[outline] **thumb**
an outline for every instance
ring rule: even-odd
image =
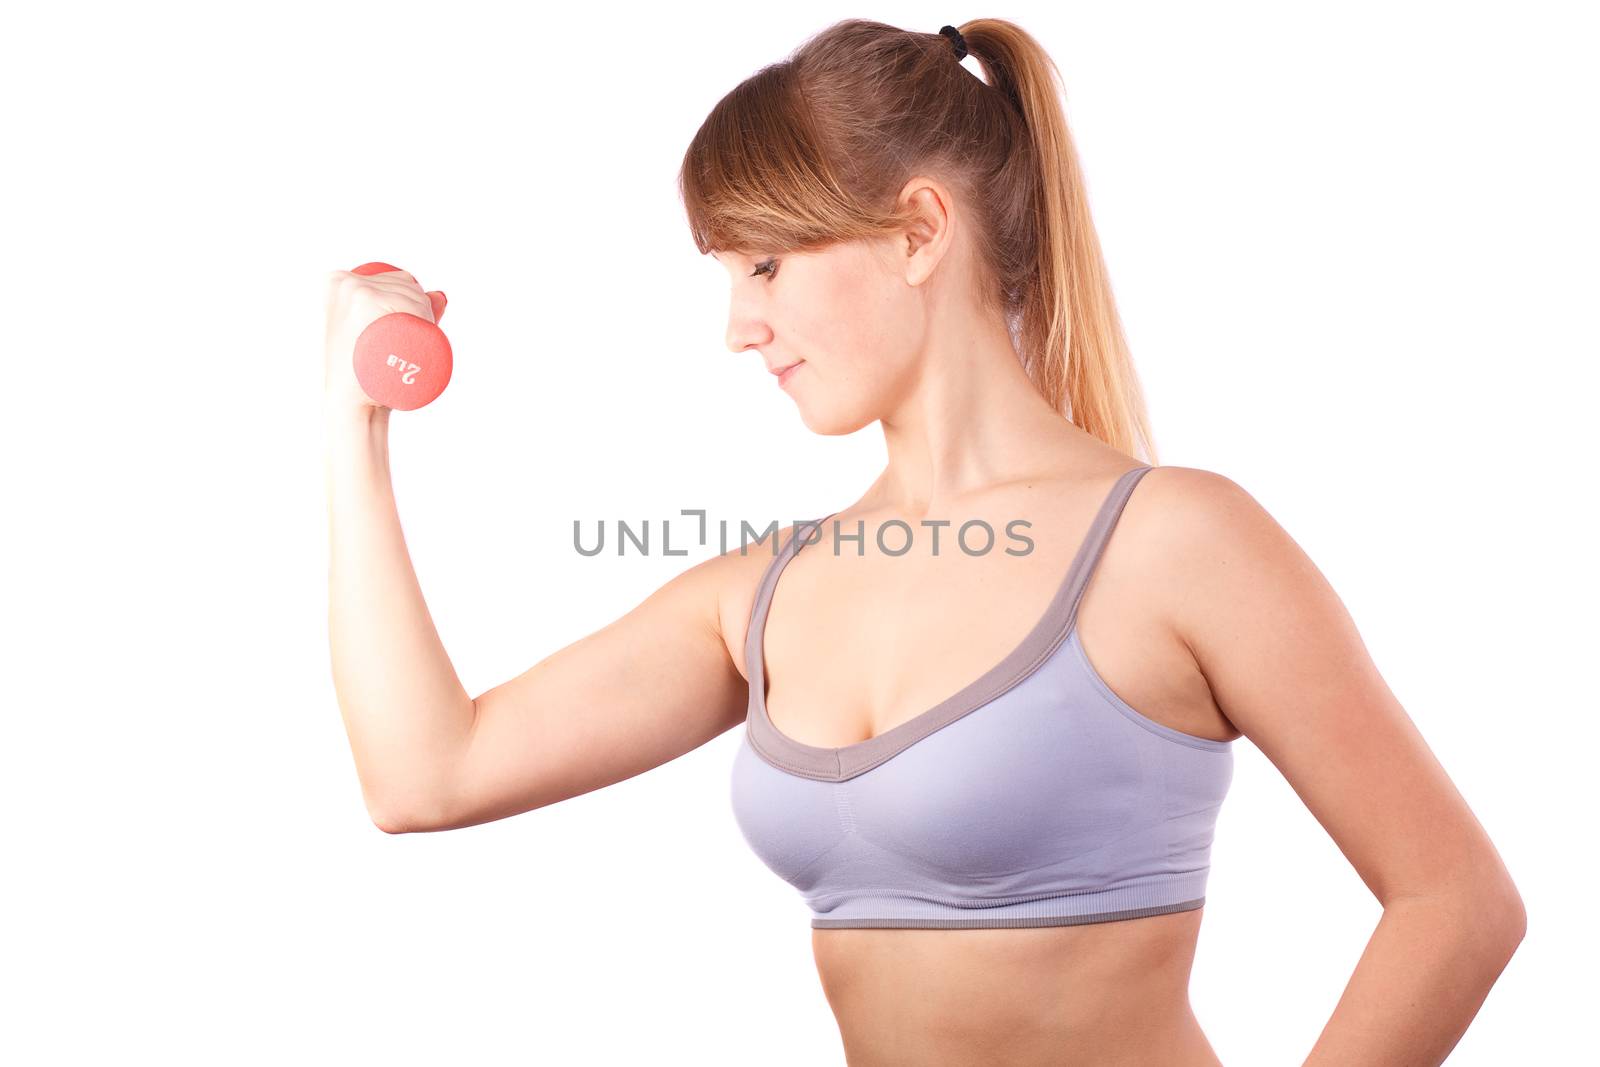
[[[431,302],[435,323],[442,317],[447,304],[447,297],[443,291],[428,291],[426,294],[429,298]]]

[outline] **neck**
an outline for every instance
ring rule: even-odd
[[[1003,323],[940,335],[921,362],[922,370],[907,393],[881,421],[888,458],[886,467],[858,505],[914,517],[945,510],[960,498],[997,485],[1040,476],[1047,468],[1059,471],[1063,446],[1077,451],[1085,468],[1097,459],[1091,451],[1105,447],[1052,409],[1022,368]]]

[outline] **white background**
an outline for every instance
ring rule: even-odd
[[[1164,463],[1218,470],[1248,489],[1310,553],[1344,599],[1385,676],[1502,852],[1531,914],[1528,937],[1449,1063],[1564,1062],[1590,1049],[1594,958],[1595,562],[1596,41],[1582,5],[1016,3],[1002,12],[905,4],[532,8],[500,4],[28,5],[9,9],[0,48],[5,329],[4,776],[8,867],[0,1059],[13,1063],[562,1063],[842,1064],[837,1031],[814,970],[804,903],[749,852],[727,806],[736,730],[653,772],[550,808],[463,831],[389,837],[368,820],[332,687],[328,656],[320,350],[325,272],[381,258],[446,291],[457,373],[438,403],[392,419],[393,476],[411,557],[460,678],[474,696],[624,613],[715,544],[683,557],[579,557],[571,520],[655,519],[700,506],[726,521],[811,518],[854,498],[884,459],[876,427],[844,439],[812,436],[755,356],[726,350],[727,275],[691,245],[674,182],[683,149],[718,97],[837,18],[864,16],[927,32],[988,13],[1016,19],[1052,52]],[[1191,1000],[1229,1067],[1299,1063],[1325,1023],[1380,913],[1375,900],[1273,766],[1245,739],[1218,830]]]

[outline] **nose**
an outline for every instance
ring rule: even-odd
[[[745,310],[735,301],[730,311],[725,341],[729,350],[737,354],[770,343],[772,336],[771,330],[762,318]]]

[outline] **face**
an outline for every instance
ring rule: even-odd
[[[915,283],[918,267],[903,244],[887,240],[842,242],[817,252],[743,255],[724,251],[715,254],[732,279],[727,347],[760,363],[765,388],[781,387],[795,401],[803,421],[814,432],[831,435],[852,433],[886,415],[909,391],[917,356],[924,342],[926,288]],[[796,363],[795,368],[781,379],[767,373]]]

